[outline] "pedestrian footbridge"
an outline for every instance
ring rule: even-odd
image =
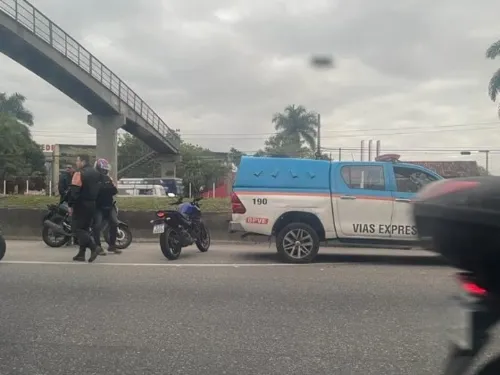
[[[91,113],[87,120],[89,125],[95,128],[97,133],[97,156],[109,159],[117,167],[117,129],[122,128],[143,141],[156,153],[163,156],[163,160],[176,160],[175,156],[179,154],[180,139],[177,133],[170,129],[148,104],[107,67],[73,38],[27,1],[23,0],[0,0],[0,51],[42,78],[64,93]],[[114,175],[116,179],[116,168],[113,168]]]

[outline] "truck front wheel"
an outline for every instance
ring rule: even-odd
[[[292,223],[285,226],[278,234],[276,238],[276,244],[278,253],[285,263],[309,263],[313,261],[319,250],[320,241],[317,233],[310,225],[303,223]]]

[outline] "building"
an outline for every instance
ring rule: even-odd
[[[47,169],[47,186],[49,186],[52,181],[52,191],[56,193],[59,180],[59,175],[62,169],[69,165],[75,166],[76,157],[81,154],[85,154],[89,155],[91,159],[95,159],[96,155],[96,145],[82,145],[60,144],[49,145],[49,144],[42,145],[42,150],[45,156],[45,160]]]

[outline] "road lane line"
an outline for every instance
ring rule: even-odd
[[[98,263],[93,263],[90,265],[88,263],[63,261],[58,262],[54,261],[20,261],[11,260],[13,261],[6,260],[8,261],[0,261],[0,268],[2,264],[31,265],[63,265],[84,266],[121,266],[144,267],[190,267],[194,268],[209,267],[231,267],[235,268],[242,267],[264,267],[293,266],[310,266],[314,264],[298,264],[276,263],[217,263],[186,264],[164,263]]]

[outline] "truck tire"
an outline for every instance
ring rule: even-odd
[[[278,234],[276,238],[276,244],[278,253],[284,262],[289,263],[294,263],[299,264],[312,262],[315,258],[319,250],[320,241],[317,233],[310,225],[303,223],[297,222],[286,225]]]

